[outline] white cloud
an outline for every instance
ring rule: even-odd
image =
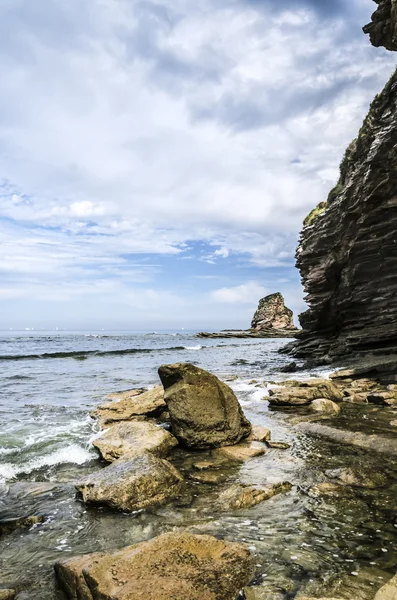
[[[215,290],[211,293],[211,298],[217,302],[225,303],[244,304],[246,303],[251,304],[256,301],[265,296],[267,292],[265,288],[257,282],[253,281],[233,287],[226,287]]]

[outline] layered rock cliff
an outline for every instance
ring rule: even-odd
[[[374,100],[356,139],[348,147],[340,167],[340,179],[329,195],[328,200],[312,212],[305,222],[296,255],[309,309],[299,317],[303,329],[293,350],[296,356],[313,358],[329,362],[363,355],[397,353],[397,72],[395,72],[383,90]],[[380,0],[371,24],[364,28],[374,45],[397,50],[397,0]]]

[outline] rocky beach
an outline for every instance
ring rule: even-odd
[[[248,330],[212,332],[76,332],[8,333],[1,336],[0,366],[0,600],[397,600],[397,271],[396,214],[397,76],[395,72],[373,103],[356,139],[347,147],[336,188],[306,217],[295,256],[309,307],[300,317],[301,331],[295,326],[292,314],[279,291],[261,298]],[[377,9],[365,30],[374,46],[397,51],[397,0],[376,0]]]

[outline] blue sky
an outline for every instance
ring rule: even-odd
[[[369,0],[277,0],[171,0],[3,0],[0,9],[0,216],[0,328],[105,328],[146,329],[247,327],[260,296],[280,290],[296,314],[305,307],[293,257],[303,217],[324,198],[337,179],[339,162],[348,143],[355,137],[373,96],[382,89],[395,65],[392,54],[371,47],[361,30],[376,6]]]

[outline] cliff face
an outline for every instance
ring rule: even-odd
[[[330,361],[359,355],[397,353],[397,71],[373,102],[357,138],[348,148],[341,164],[339,181],[320,210],[313,212],[302,232],[296,256],[309,307],[300,317],[302,329],[293,353],[298,356]],[[381,0],[372,23],[364,28],[374,44],[397,50],[397,0]]]

